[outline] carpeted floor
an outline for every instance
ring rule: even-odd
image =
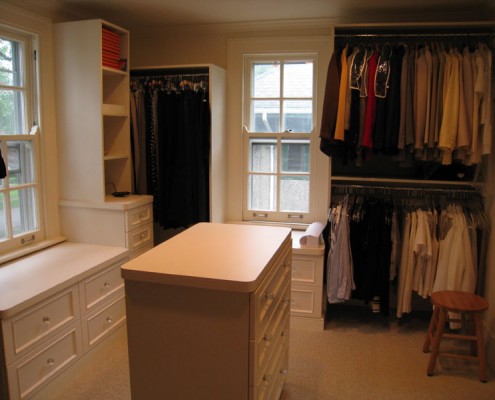
[[[318,332],[292,329],[290,339],[290,369],[282,396],[282,400],[425,400],[495,400],[495,376],[491,372],[488,383],[483,384],[478,380],[477,365],[466,361],[443,359],[438,364],[435,376],[427,377],[426,371],[429,355],[421,352],[429,315],[420,315],[397,322],[396,318],[373,314],[363,307],[337,305],[328,307],[326,329]],[[68,386],[60,388],[56,398],[66,400],[130,400],[129,372],[128,368],[126,335],[124,329],[117,334],[111,346],[100,351],[96,360],[85,366]]]

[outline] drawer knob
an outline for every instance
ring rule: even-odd
[[[108,281],[105,281],[103,285],[104,288],[106,289],[110,288],[111,285],[110,284]]]
[[[286,337],[289,336],[289,331],[282,331],[281,334],[282,337]]]
[[[267,343],[271,343],[273,339],[272,335],[265,334],[263,337],[263,341],[265,341]]]
[[[48,366],[52,366],[56,363],[55,362],[54,358],[50,357],[51,358],[48,358],[46,362]]]
[[[112,322],[112,317],[110,316],[106,318],[106,322],[109,324],[113,323]]]
[[[270,375],[264,375],[262,379],[265,384],[269,384],[271,380],[271,379]]]
[[[287,375],[288,374],[288,370],[286,369],[281,369],[280,372],[282,375]]]
[[[264,296],[265,299],[268,300],[273,300],[275,297],[274,293],[265,293]]]
[[[43,326],[44,325],[49,325],[50,323],[50,318],[48,316],[44,316],[42,319]]]

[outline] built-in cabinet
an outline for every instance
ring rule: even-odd
[[[61,217],[62,232],[70,241],[120,246],[132,249],[131,257],[153,247],[152,210],[152,197],[131,195],[123,197],[113,197],[113,192],[133,192],[129,100],[129,32],[124,29],[99,19],[55,24],[55,64],[57,79],[57,121],[60,169]]]
[[[44,388],[90,353],[93,348],[124,324],[126,319],[124,293],[124,283],[120,275],[120,266],[128,260],[128,250],[124,248],[65,242],[37,253],[3,265],[0,271],[0,302],[1,336],[2,370],[6,373],[0,378],[3,384],[0,397],[12,399],[27,399],[40,395]],[[29,276],[30,282],[26,285],[26,276]]]
[[[303,235],[305,231],[292,231],[292,242],[291,301],[290,313],[292,327],[299,327],[314,330],[324,330],[326,305],[326,293],[324,293],[324,257],[325,245],[322,243],[315,247],[301,245],[299,240]]]

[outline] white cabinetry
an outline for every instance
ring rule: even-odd
[[[1,380],[9,386],[2,387],[1,398],[27,399],[40,392],[49,383],[72,366],[97,344],[101,342],[125,322],[124,284],[120,274],[120,267],[128,258],[128,250],[124,248],[71,243],[66,242],[37,253],[3,265],[0,271],[0,311],[2,340],[0,353],[4,353]]]
[[[304,232],[293,231],[292,235],[293,239],[292,272],[291,303],[291,322],[294,327],[301,327],[320,330],[324,330],[326,297],[323,292],[324,288],[323,282],[324,264],[324,244],[321,244],[317,247],[308,247],[299,245],[299,239]]]
[[[125,282],[131,392],[133,399],[167,398],[194,399],[227,399],[246,400],[279,399],[288,369],[291,251],[290,228],[208,223],[200,223],[123,265],[122,272]]]
[[[129,31],[102,20],[96,19],[55,24],[55,64],[57,75],[57,121],[60,169],[61,213],[62,231],[68,240],[129,247],[136,255],[151,247],[153,242],[151,196],[131,196],[119,199],[110,195],[114,192],[133,192],[129,100]],[[113,67],[108,65],[105,31],[110,31],[116,40],[115,49],[110,50],[121,63]],[[128,221],[134,211],[145,216],[147,223],[139,227]]]

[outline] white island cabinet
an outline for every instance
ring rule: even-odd
[[[133,400],[156,398],[230,400],[279,399],[288,369],[288,348],[291,270],[291,232],[289,228],[209,223],[200,223],[123,265],[122,273],[125,283],[131,390]]]

